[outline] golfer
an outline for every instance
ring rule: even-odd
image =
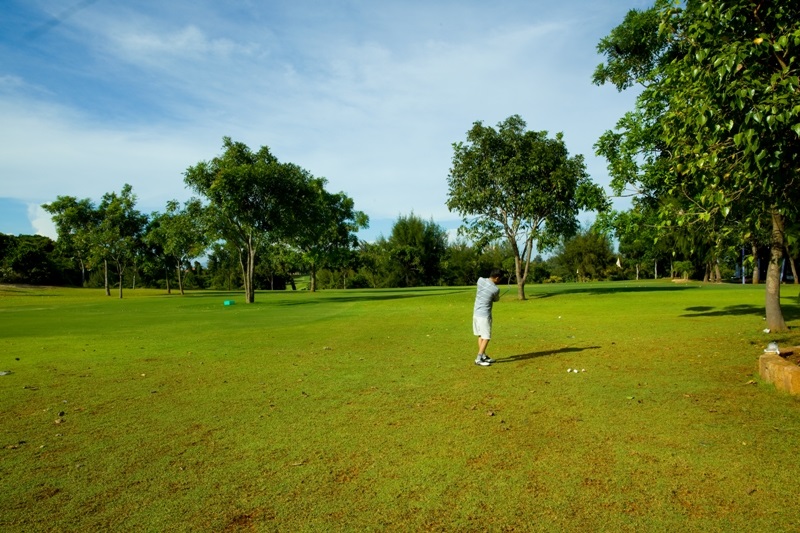
[[[478,353],[474,364],[481,366],[489,366],[495,361],[486,354],[486,349],[491,339],[492,319],[492,307],[494,302],[499,301],[500,292],[497,286],[502,276],[502,271],[498,270],[493,270],[490,274],[489,278],[479,278],[477,282],[477,289],[473,314],[473,332],[478,338]]]

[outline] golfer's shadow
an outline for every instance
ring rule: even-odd
[[[552,350],[547,350],[510,356],[505,358],[500,358],[496,359],[495,364],[517,362],[542,357],[566,353],[580,352],[586,350],[599,349],[601,346],[590,346],[586,347],[568,347]]]

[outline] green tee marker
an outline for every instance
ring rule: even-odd
[[[233,300],[225,300],[224,303],[225,306],[230,306],[235,304],[235,301]]]

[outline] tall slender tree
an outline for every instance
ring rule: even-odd
[[[92,232],[98,223],[98,212],[90,199],[79,200],[71,196],[58,196],[54,202],[42,205],[42,208],[51,214],[57,231],[57,246],[61,254],[73,258],[78,263],[81,273],[81,284],[85,287],[86,281],[87,262],[91,253],[92,243]]]
[[[202,255],[209,245],[206,228],[206,215],[199,199],[193,198],[185,203],[183,207],[175,200],[167,201],[166,212],[159,214],[155,212],[151,218],[155,222],[145,240],[157,243],[164,254],[170,257],[171,263],[175,266],[180,293],[185,295],[182,272],[184,268],[192,260]]]
[[[113,193],[105,193],[98,207],[98,223],[92,234],[94,246],[94,257],[103,262],[106,274],[106,294],[110,296],[110,286],[108,282],[108,262],[110,261],[115,267],[118,279],[119,298],[123,298],[123,277],[138,250],[147,220],[147,216],[135,209],[136,199],[131,185],[125,184],[119,194]]]
[[[573,235],[578,229],[577,214],[584,209],[605,209],[607,202],[604,191],[591,181],[586,171],[583,156],[570,156],[561,133],[550,139],[545,131],[526,131],[526,123],[516,114],[499,123],[497,129],[475,122],[465,142],[453,143],[454,155],[448,181],[449,189],[448,208],[464,217],[464,228],[476,242],[490,242],[501,237],[506,238],[513,252],[519,300],[525,298],[524,287],[527,277],[534,245],[544,249],[554,246],[561,237]]]

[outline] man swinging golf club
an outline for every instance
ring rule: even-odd
[[[495,361],[486,354],[486,349],[491,339],[492,319],[492,307],[494,302],[499,301],[500,293],[497,283],[499,283],[502,276],[502,271],[495,269],[490,274],[489,278],[479,278],[477,282],[477,289],[473,314],[473,332],[478,338],[478,353],[474,364],[481,366],[489,366]]]

